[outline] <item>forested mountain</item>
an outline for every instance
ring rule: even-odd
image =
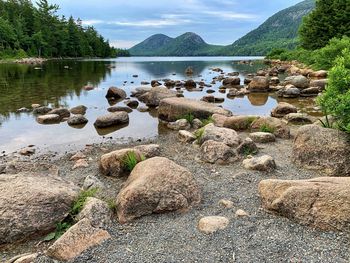
[[[130,54],[134,56],[193,56],[208,55],[215,52],[223,47],[221,46],[211,45],[206,43],[200,36],[192,32],[188,32],[175,38],[171,38],[165,35],[161,34],[157,34],[150,37],[144,41],[129,49]]]
[[[49,4],[47,0],[39,0],[35,7],[30,0],[0,0],[0,58],[30,56],[57,57],[108,57],[116,55],[116,50],[110,46],[108,40],[106,40],[92,27],[83,27],[80,19],[60,17],[57,14],[59,7],[56,5]]]
[[[277,13],[268,19],[260,26],[235,42],[231,45],[225,48],[225,53],[231,55],[264,55],[276,48],[284,48],[291,49],[296,47],[298,43],[298,30],[301,24],[303,17],[310,13],[315,7],[315,0],[306,0],[298,4],[283,10]]]

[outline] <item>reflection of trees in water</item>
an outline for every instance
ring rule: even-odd
[[[33,66],[12,64],[0,64],[0,114],[7,118],[11,112],[15,112],[18,108],[29,107],[34,103],[43,104],[52,104],[56,107],[67,103],[61,100],[66,97],[80,96],[83,91],[82,87],[88,84],[96,86],[108,75],[110,75],[110,69],[107,67],[111,62],[95,61],[87,61],[81,62],[80,61],[50,61],[45,63],[41,69],[37,69]],[[69,69],[65,68],[67,65]]]

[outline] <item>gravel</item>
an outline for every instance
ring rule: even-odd
[[[189,169],[194,175],[202,190],[202,203],[186,213],[179,213],[155,214],[137,219],[131,223],[121,225],[115,220],[109,231],[112,237],[100,245],[86,251],[72,262],[76,263],[81,262],[93,263],[98,262],[153,262],[192,262],[312,262],[333,263],[350,262],[349,237],[347,233],[335,232],[324,232],[307,227],[280,216],[268,213],[262,209],[257,189],[258,184],[261,180],[269,178],[290,179],[300,179],[323,176],[323,175],[301,169],[290,162],[292,140],[278,140],[274,143],[264,144],[258,144],[260,150],[258,156],[267,154],[275,158],[277,169],[271,172],[248,171],[243,168],[241,161],[227,166],[220,166],[207,164],[195,161],[199,148],[193,145],[178,142],[175,131],[160,136],[148,142],[161,144],[162,155]],[[95,145],[84,152],[88,155],[90,166],[85,169],[71,171],[74,162],[69,161],[71,154],[60,157],[54,157],[47,160],[60,167],[60,176],[72,181],[81,186],[88,173],[97,176],[108,188],[103,194],[109,198],[115,198],[126,178],[109,178],[99,175],[97,167],[97,160],[103,152],[127,147],[145,142],[131,143],[127,145],[118,145],[114,142],[103,145]],[[202,216],[226,216],[230,221],[229,227],[210,235],[203,234],[197,230],[197,223]],[[19,247],[16,252],[25,252],[39,250],[44,250],[47,244],[33,248],[33,241]],[[217,203],[222,199],[227,199],[234,203],[233,208],[224,208]],[[238,209],[242,209],[248,213],[249,217],[236,218],[235,213]],[[42,258],[36,262],[51,262]],[[240,133],[243,138],[248,134]]]

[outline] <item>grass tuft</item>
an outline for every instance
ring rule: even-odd
[[[203,119],[201,120],[204,126],[208,125],[209,124],[214,123],[214,118],[213,120],[212,116],[208,117],[207,119]]]
[[[275,128],[270,126],[271,125],[269,125],[265,123],[264,124],[260,126],[260,132],[274,133],[275,132]]]
[[[179,120],[182,119],[186,119],[192,126],[193,122],[194,118],[195,120],[195,116],[191,113],[189,113],[178,117],[177,119]]]
[[[141,158],[139,158],[137,154],[135,152],[131,151],[125,155],[123,162],[123,165],[126,170],[130,172],[134,169],[136,165],[140,162],[139,159],[141,159],[141,161],[144,161],[146,158],[142,155],[141,154]]]

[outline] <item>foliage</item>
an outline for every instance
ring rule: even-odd
[[[208,125],[209,124],[214,123],[214,120],[212,116],[208,117],[207,119],[203,119],[201,120],[204,126]]]
[[[134,169],[134,167],[141,161],[139,160],[144,161],[146,159],[142,154],[141,157],[140,159],[138,156],[134,151],[129,151],[125,156],[123,160],[123,165],[126,170],[130,172]]]
[[[316,3],[316,7],[309,15],[304,18],[301,26],[299,32],[302,47],[309,50],[315,50],[323,47],[328,44],[330,39],[335,38],[341,38],[345,35],[350,36],[350,0],[317,0]]]
[[[0,1],[0,58],[5,58],[16,57],[20,58],[28,56],[59,57],[112,57],[116,55],[116,50],[110,46],[108,40],[106,40],[92,27],[83,27],[80,19],[75,20],[72,16],[67,20],[64,16],[60,17],[56,14],[59,8],[57,5],[49,4],[47,0],[39,0],[35,7],[31,0],[13,0],[9,1]]]
[[[259,131],[260,129],[260,132],[274,133],[275,130],[274,127],[272,127],[266,123],[265,123],[261,125]]]
[[[194,136],[196,137],[196,140],[201,140],[204,134],[205,130],[205,128],[203,127],[199,129],[194,132]]]
[[[118,57],[129,57],[130,55],[129,51],[125,49],[122,49],[118,48],[116,49],[115,50],[115,55]]]
[[[242,152],[245,157],[247,157],[249,155],[254,155],[258,152],[247,145],[246,144],[243,148]]]
[[[191,113],[187,113],[189,114],[182,115],[177,118],[178,120],[182,119],[186,119],[188,122],[189,123],[192,125],[193,121],[195,118],[195,116]]]
[[[73,204],[72,208],[70,212],[70,216],[74,218],[82,209],[88,197],[95,197],[97,192],[98,192],[98,188],[92,188],[87,190],[81,191]]]
[[[330,70],[329,75],[329,81],[326,89],[324,93],[318,98],[317,102],[321,107],[323,111],[334,116],[337,120],[337,126],[341,129],[345,131],[350,132],[350,49],[345,49],[342,53],[342,55],[336,59],[335,66]]]

